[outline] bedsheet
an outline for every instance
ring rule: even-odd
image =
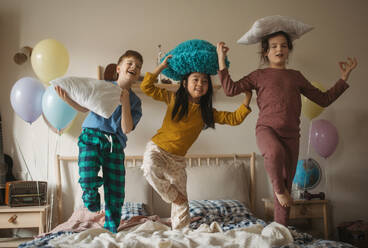
[[[124,247],[156,247],[152,245],[161,244],[157,247],[246,247],[247,244],[257,245],[257,242],[265,247],[294,248],[315,248],[319,247],[332,248],[350,248],[355,246],[341,242],[328,240],[316,239],[309,234],[297,232],[295,228],[289,226],[287,230],[291,234],[292,242],[286,231],[275,224],[271,225],[253,216],[248,219],[244,219],[237,222],[235,218],[227,222],[213,222],[208,226],[203,219],[192,222],[192,226],[199,226],[195,229],[188,229],[182,232],[172,231],[166,222],[159,222],[157,217],[153,218],[137,218],[136,221],[139,224],[124,229],[115,235],[102,228],[93,228],[78,233],[61,231],[49,234],[31,241],[22,244],[18,247],[24,248],[43,247],[47,248],[62,247],[86,247],[90,248],[95,247],[120,247],[117,241],[128,240]],[[278,238],[269,239],[270,233],[274,233]],[[199,244],[198,239],[207,242],[205,246]],[[217,244],[223,242],[221,246]],[[143,219],[147,220],[142,223]]]

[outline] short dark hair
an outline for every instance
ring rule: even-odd
[[[282,31],[278,31],[268,35],[264,36],[261,41],[261,51],[260,49],[261,63],[262,65],[265,64],[269,63],[269,58],[264,54],[267,53],[269,49],[269,39],[270,39],[279,35],[283,35],[285,38],[287,42],[288,48],[291,52],[293,49],[293,45],[292,41],[290,37],[286,32]]]

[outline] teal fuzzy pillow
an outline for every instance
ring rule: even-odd
[[[190,73],[195,72],[205,73],[211,75],[216,75],[218,70],[218,58],[215,46],[205,40],[193,39],[181,43],[172,50],[165,55],[166,56],[161,59],[161,63],[165,58],[167,56],[172,54],[172,58],[168,61],[169,66],[161,72],[166,76],[174,80],[179,81],[186,75]],[[229,62],[226,58],[226,64],[229,68]]]

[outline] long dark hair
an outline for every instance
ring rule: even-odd
[[[175,104],[172,113],[172,120],[180,121],[185,115],[186,117],[188,113],[189,97],[189,93],[187,89],[187,85],[189,74],[187,74],[180,82],[180,86],[176,93]],[[208,81],[208,88],[207,93],[200,98],[200,107],[201,111],[202,119],[205,124],[203,129],[211,128],[215,128],[213,113],[212,102],[213,90],[212,83],[211,79],[209,75],[207,75]]]
[[[285,38],[287,42],[288,49],[291,51],[293,50],[293,45],[292,41],[290,37],[286,32],[282,31],[278,31],[268,35],[264,36],[261,41],[261,48],[259,54],[260,52],[261,60],[261,65],[267,64],[269,63],[269,59],[268,58],[265,54],[268,52],[269,48],[269,39],[270,39],[279,35],[283,35]]]

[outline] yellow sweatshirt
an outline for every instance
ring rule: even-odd
[[[176,155],[185,156],[188,150],[197,138],[204,127],[204,123],[202,119],[200,105],[195,103],[189,102],[188,109],[188,115],[183,117],[180,121],[175,121],[171,119],[172,112],[175,102],[175,93],[155,86],[154,83],[158,80],[150,73],[147,72],[140,86],[142,91],[147,95],[152,97],[153,99],[165,102],[168,106],[162,126],[157,132],[157,134],[153,136],[152,141],[163,150]],[[251,111],[243,104],[234,112],[218,111],[213,108],[214,123],[234,125],[239,125]]]

